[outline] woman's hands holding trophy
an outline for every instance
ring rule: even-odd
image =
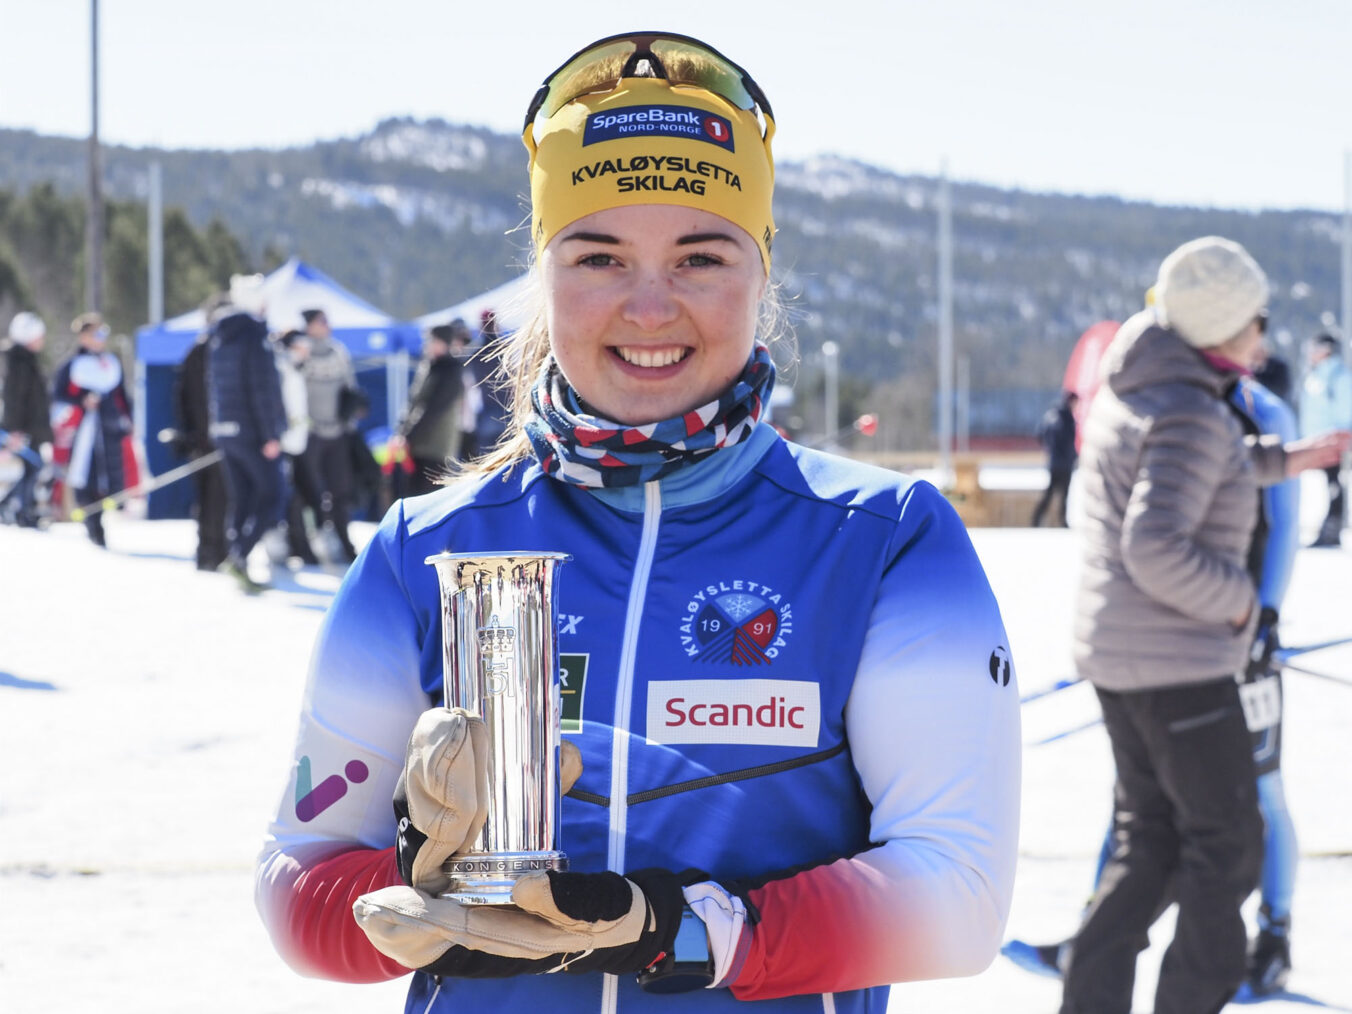
[[[448,857],[468,850],[479,834],[487,814],[489,734],[481,718],[463,709],[440,707],[423,712],[415,726],[406,749],[405,765],[396,786],[393,803],[398,825],[396,853],[400,876],[407,885],[435,896],[447,891],[452,879],[442,871]],[[566,795],[582,773],[581,751],[569,740],[560,741],[560,793]]]
[[[482,720],[462,709],[436,708],[423,713],[412,732],[393,801],[399,822],[396,849],[399,872],[407,884],[365,894],[354,904],[354,916],[376,949],[404,965],[442,976],[497,977],[554,970],[640,972],[670,953],[684,906],[683,885],[707,878],[696,870],[681,875],[655,869],[630,874],[540,872],[519,878],[512,891],[513,906],[471,906],[440,896],[452,883],[442,868],[448,858],[469,848],[484,824],[487,787],[488,733]],[[580,754],[574,743],[563,739],[560,748],[560,788],[565,795],[583,771]]]
[[[416,723],[407,747],[404,768],[397,782],[393,803],[398,824],[396,851],[399,871],[404,883],[434,896],[445,893],[452,880],[443,870],[444,862],[452,855],[466,850],[479,834],[487,815],[487,762],[490,737],[483,721],[465,710],[440,707],[425,711]]]

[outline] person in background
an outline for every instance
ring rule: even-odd
[[[1281,767],[1284,697],[1282,691],[1279,628],[1280,613],[1299,548],[1300,479],[1292,477],[1264,489],[1262,517],[1250,553],[1250,568],[1256,571],[1259,621],[1240,690],[1251,735],[1259,804],[1264,823],[1264,852],[1259,885],[1258,935],[1249,944],[1245,985],[1251,996],[1267,996],[1284,988],[1291,969],[1290,935],[1292,906],[1299,850],[1293,822],[1286,803]],[[1253,432],[1274,434],[1285,443],[1293,443],[1298,435],[1297,419],[1285,400],[1252,377],[1239,383],[1233,400],[1253,424]]]
[[[39,358],[46,336],[46,324],[34,312],[22,311],[14,316],[7,329],[11,345],[4,352],[3,386],[0,397],[3,413],[0,417],[0,447],[9,450],[19,458],[23,470],[19,480],[0,502],[0,509],[12,502],[14,506],[14,522],[21,527],[37,527],[39,523],[37,508],[37,484],[45,456],[50,457],[53,436],[50,419],[50,399],[47,381],[43,375]]]
[[[1039,424],[1037,435],[1047,454],[1049,477],[1049,483],[1034,510],[1031,524],[1038,528],[1054,498],[1058,502],[1057,510],[1053,515],[1060,527],[1067,527],[1067,503],[1069,487],[1077,458],[1075,411],[1079,398],[1074,392],[1066,391],[1058,403],[1050,407]]]
[[[1239,998],[1268,996],[1284,988],[1291,969],[1289,936],[1298,850],[1293,821],[1286,804],[1280,764],[1283,708],[1278,630],[1279,611],[1290,581],[1299,542],[1299,479],[1291,477],[1264,489],[1262,511],[1247,558],[1258,588],[1259,621],[1240,686],[1240,695],[1251,736],[1259,806],[1264,828],[1257,935],[1249,945],[1246,976]],[[1248,432],[1273,434],[1284,442],[1295,441],[1298,431],[1293,411],[1282,399],[1252,377],[1244,376],[1235,386],[1230,400],[1244,415]],[[1073,938],[1052,944],[1031,944],[1015,938],[1001,949],[1014,963],[1036,973],[1060,978],[1074,942]],[[1115,848],[1114,827],[1109,823],[1094,875],[1094,893],[1100,888],[1104,869]],[[1161,900],[1161,910],[1175,900],[1170,892]]]
[[[64,483],[73,490],[76,502],[83,508],[96,504],[126,487],[123,442],[132,431],[132,406],[126,391],[121,361],[107,349],[109,330],[98,313],[84,313],[71,322],[80,347],[58,370],[53,381],[53,428],[65,431],[67,438],[59,441],[68,449]],[[100,547],[107,545],[101,509],[85,513],[85,525],[91,540]]]
[[[1262,343],[1269,289],[1265,273],[1241,245],[1219,237],[1204,237],[1176,248],[1161,264],[1151,306],[1124,323],[1104,355],[1103,381],[1087,416],[1079,463],[1087,513],[1074,651],[1078,670],[1098,695],[1115,762],[1114,847],[1091,905],[1072,943],[1065,969],[1061,1014],[1127,1014],[1131,1008],[1137,954],[1170,892],[1178,901],[1178,920],[1161,968],[1154,1004],[1155,1014],[1216,1014],[1233,996],[1246,974],[1246,933],[1239,907],[1258,881],[1264,843],[1251,740],[1236,675],[1245,672],[1262,611],[1249,567],[1259,514],[1259,489],[1337,459],[1352,433],[1284,444],[1277,436],[1255,437],[1228,399]]]
[[[1308,345],[1308,368],[1302,384],[1299,405],[1300,430],[1303,436],[1310,437],[1323,433],[1352,427],[1352,375],[1343,359],[1339,340],[1326,332],[1316,336]],[[1341,475],[1342,462],[1334,462],[1325,469],[1328,493],[1328,509],[1313,546],[1332,547],[1341,545],[1341,534],[1346,518],[1346,497]]]
[[[282,401],[288,424],[279,441],[285,465],[284,472],[286,483],[284,521],[287,558],[297,559],[304,565],[317,565],[319,560],[309,541],[305,513],[308,506],[317,522],[320,515],[322,498],[310,461],[306,456],[310,424],[306,382],[301,370],[310,352],[310,340],[303,332],[293,329],[277,337],[276,362],[281,384]]]
[[[466,344],[462,349],[452,348],[452,354],[458,357],[462,365],[461,371],[463,392],[460,405],[460,443],[456,456],[459,461],[470,462],[479,456],[477,435],[478,419],[484,405],[484,398],[474,374],[474,352],[471,344]]]
[[[1261,361],[1253,371],[1253,378],[1266,389],[1289,406],[1293,406],[1292,393],[1292,381],[1290,368],[1285,359],[1275,353],[1265,335],[1260,355]]]
[[[217,450],[210,437],[209,398],[207,386],[207,357],[210,332],[207,328],[198,337],[176,370],[173,393],[177,433],[174,447],[179,456],[193,462]],[[227,555],[226,518],[229,500],[226,488],[224,466],[220,461],[192,472],[197,530],[196,569],[215,572],[225,561]],[[202,306],[208,320],[222,307],[225,298],[217,295]]]
[[[267,587],[249,575],[248,556],[265,532],[277,525],[283,506],[280,438],[287,426],[280,381],[263,314],[262,275],[233,276],[229,299],[209,321],[208,363],[207,374],[211,439],[222,453],[229,504],[227,527],[228,551],[220,570],[234,578],[246,593],[254,594]]]
[[[465,390],[462,355],[469,342],[469,331],[464,321],[458,318],[449,323],[431,328],[424,338],[424,354],[412,383],[408,409],[398,428],[398,436],[413,457],[415,469],[408,495],[418,495],[433,491],[447,471],[448,463],[457,460],[460,443],[461,408]]]
[[[351,394],[346,394],[358,388],[349,350],[334,338],[323,309],[308,309],[303,312],[306,333],[311,345],[310,352],[301,369],[306,385],[310,424],[306,454],[320,490],[321,509],[319,521],[336,546],[337,562],[350,563],[357,555],[349,534],[349,515],[353,492],[353,469],[348,437],[351,423],[344,413],[345,394],[350,405]]]
[[[490,453],[506,431],[510,420],[510,396],[501,385],[501,376],[498,372],[500,358],[506,346],[500,332],[495,310],[482,311],[478,347],[471,361],[475,383],[480,396],[480,406],[477,414],[474,441],[475,457]]]
[[[891,982],[979,973],[994,958],[1011,901],[1018,835],[1020,740],[1017,684],[997,603],[958,513],[931,484],[784,442],[764,420],[775,378],[770,297],[773,112],[748,74],[696,39],[651,33],[603,40],[581,52],[540,91],[526,116],[539,313],[509,339],[511,424],[497,450],[432,494],[397,501],[344,579],[316,643],[291,772],[257,866],[256,903],[279,951],[301,973],[358,982],[412,975],[407,1010],[445,1012],[883,1011]],[[463,907],[443,894],[442,862],[477,835],[488,731],[465,711],[442,708],[442,605],[429,554],[499,552],[524,544],[571,555],[561,587],[559,645],[570,671],[561,826],[570,872],[537,871],[516,881],[510,906]],[[659,182],[626,192],[610,172],[570,182],[579,159],[614,166],[642,153]],[[632,131],[588,132],[630,109]]]

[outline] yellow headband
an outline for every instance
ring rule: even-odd
[[[772,212],[773,166],[770,143],[775,128],[768,117],[764,139],[754,111],[739,110],[720,97],[697,86],[673,85],[662,79],[625,78],[614,91],[585,95],[564,105],[554,116],[542,122],[537,135],[534,125],[527,125],[523,138],[530,153],[533,240],[538,257],[559,230],[590,213],[616,207],[649,204],[677,205],[709,211],[742,228],[757,243],[768,275],[774,228]]]

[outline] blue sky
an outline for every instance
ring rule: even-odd
[[[945,162],[953,178],[1033,190],[1116,195],[1165,203],[1250,208],[1344,208],[1346,151],[1352,150],[1352,0],[1139,0],[1106,4],[1089,0],[891,0],[779,0],[775,3],[706,2],[657,7],[481,0],[237,0],[212,4],[183,0],[103,0],[101,7],[101,135],[108,142],[171,147],[276,147],[363,133],[386,115],[432,116],[514,132],[540,78],[576,49],[599,36],[631,28],[662,28],[702,37],[748,68],[769,95],[778,115],[777,155],[788,160],[835,152],[907,173],[936,174]],[[0,0],[0,126],[79,136],[89,132],[89,0]]]

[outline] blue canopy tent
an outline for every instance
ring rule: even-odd
[[[359,384],[370,399],[371,409],[363,428],[394,426],[405,402],[409,371],[409,350],[420,347],[418,324],[399,321],[348,291],[318,269],[294,257],[266,277],[264,284],[268,326],[274,333],[303,327],[302,311],[315,308],[324,310],[334,334],[351,352]],[[205,314],[199,309],[138,330],[136,335],[137,437],[145,448],[150,472],[159,475],[178,464],[169,447],[154,438],[162,429],[174,427],[173,388],[176,369],[205,328]],[[181,481],[152,493],[147,511],[150,518],[187,518],[193,501],[193,486]]]

